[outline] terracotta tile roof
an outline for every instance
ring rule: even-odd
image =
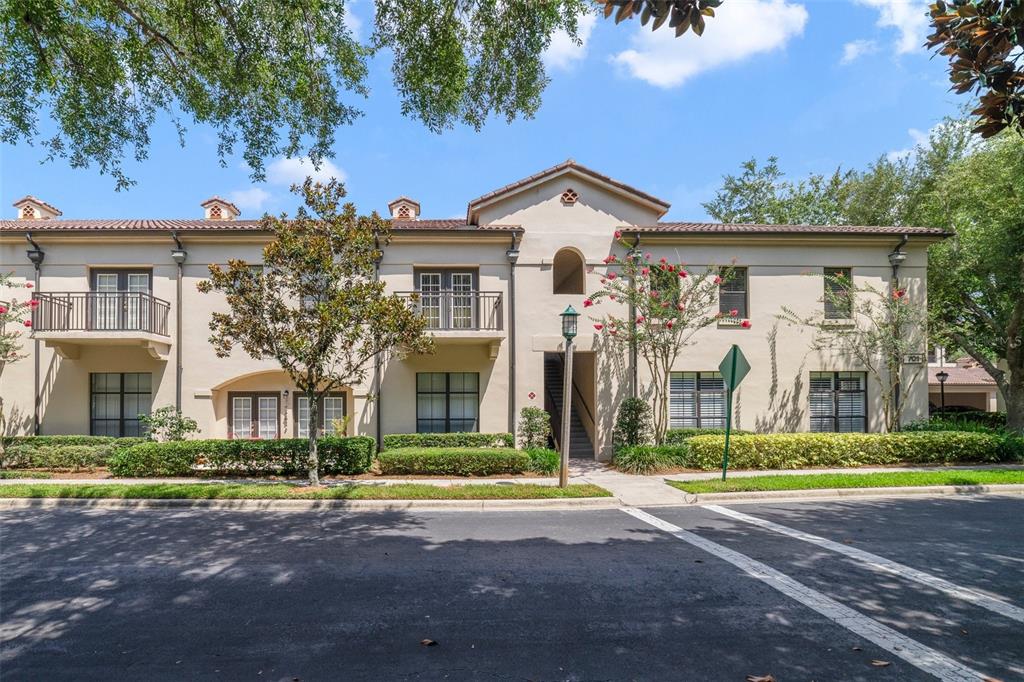
[[[35,232],[94,231],[138,232],[153,231],[209,232],[224,231],[262,231],[259,220],[157,219],[93,219],[89,220],[48,220],[44,221],[0,220],[0,232]],[[414,220],[392,221],[392,227],[396,230],[508,231],[517,232],[523,229],[518,225],[468,225],[464,219]]]
[[[391,220],[392,230],[428,230],[503,231],[511,231],[516,232],[523,230],[519,225],[507,225],[497,224],[479,225],[467,224],[464,219],[431,219],[399,220]]]
[[[953,366],[946,366],[942,367],[932,366],[928,366],[928,384],[931,386],[939,386],[936,376],[939,371],[946,371],[949,375],[945,385],[984,385],[989,386],[994,385],[994,381],[988,373],[980,366],[965,367]]]
[[[625,232],[657,233],[726,234],[856,234],[879,235],[896,234],[949,236],[953,234],[941,228],[921,227],[831,225],[801,225],[755,224],[739,223],[735,224],[692,222],[661,222],[653,225],[627,226],[620,227]]]
[[[204,201],[199,205],[205,208],[212,203],[220,203],[232,209],[237,216],[241,213],[237,206],[233,203],[216,195]]]
[[[600,181],[614,186],[626,192],[658,205],[666,210],[671,206],[668,202],[641,191],[627,184],[609,177],[580,164],[571,159],[505,186],[487,193],[470,201],[467,208],[471,212],[475,206],[497,197],[514,191],[536,181],[570,168]]]

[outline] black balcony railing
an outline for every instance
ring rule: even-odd
[[[34,299],[39,302],[32,314],[32,327],[35,332],[87,331],[136,331],[168,336],[169,303],[146,293],[118,291],[114,292],[47,292],[34,294]]]
[[[414,306],[426,320],[428,330],[451,331],[500,331],[503,327],[502,294],[498,292],[443,290],[439,291],[396,292],[401,296],[414,298]]]

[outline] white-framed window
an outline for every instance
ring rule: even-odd
[[[669,415],[669,428],[724,428],[726,413],[726,392],[724,380],[719,372],[672,372],[670,376]]]
[[[346,415],[346,399],[343,393],[333,393],[324,397],[320,404],[318,419],[320,426],[320,434],[325,435],[346,435],[339,431]],[[295,403],[295,431],[296,437],[304,438],[309,436],[309,399],[303,395],[297,395]]]
[[[279,426],[280,418],[279,395],[275,393],[229,393],[229,437],[237,439],[275,439],[280,437]]]

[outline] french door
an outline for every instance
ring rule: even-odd
[[[92,281],[93,298],[90,317],[91,327],[98,330],[149,330],[151,313],[151,272],[143,270],[94,270]]]
[[[428,329],[474,329],[478,326],[477,313],[477,297],[475,273],[470,271],[422,271],[417,273],[417,288],[420,294],[421,312],[427,323]]]

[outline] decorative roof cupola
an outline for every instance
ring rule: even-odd
[[[29,195],[14,202],[13,206],[18,209],[18,220],[46,220],[55,218],[61,216],[62,212],[55,207],[33,196]]]
[[[418,220],[420,213],[420,204],[414,200],[406,196],[402,196],[388,203],[388,206],[392,219],[401,220]]]
[[[239,210],[233,203],[217,196],[215,196],[201,203],[201,205],[205,210],[205,220],[233,220],[241,214]]]

